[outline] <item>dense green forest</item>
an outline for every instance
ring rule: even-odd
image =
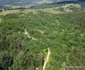
[[[19,13],[15,13],[11,14],[3,15],[0,16],[0,70],[42,70],[45,59],[46,56],[48,51],[47,48],[50,48],[51,54],[45,70],[85,70],[85,69],[72,68],[72,69],[62,67],[64,66],[62,65],[73,66],[85,66],[85,11],[78,11],[70,13],[58,14],[53,14],[40,11],[36,11],[38,12],[35,14],[31,12],[26,14],[21,12]]]

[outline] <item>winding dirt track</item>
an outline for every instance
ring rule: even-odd
[[[47,62],[49,61],[50,53],[51,53],[50,48],[48,48],[48,52],[46,58],[43,66],[43,70],[45,70]],[[28,38],[32,38],[32,40],[36,40],[36,39],[30,36],[26,29],[25,28],[24,34],[28,36]]]
[[[28,38],[31,38],[33,40],[38,40],[30,36],[27,30],[25,28],[24,34],[28,36]]]
[[[49,60],[50,55],[51,51],[50,53],[50,48],[48,48],[48,53],[45,61],[43,66],[43,70],[45,70],[46,65]]]

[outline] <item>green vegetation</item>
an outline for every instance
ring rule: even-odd
[[[0,16],[0,20],[1,18],[2,20],[0,23],[0,70],[38,70],[42,70],[44,62],[44,60],[46,56],[48,51],[47,50],[48,46],[50,48],[51,52],[50,58],[48,63],[46,67],[46,70],[81,70],[81,69],[66,69],[61,66],[65,63],[68,66],[85,66],[85,29],[85,11],[79,11],[70,13],[58,14],[53,14],[40,11],[37,11],[37,14],[31,13],[33,12],[27,13],[21,13],[15,14],[17,13],[9,14],[8,14],[4,16]],[[26,30],[28,32],[26,33]],[[83,68],[82,70],[85,70]]]
[[[0,12],[2,12],[2,9],[0,9]]]

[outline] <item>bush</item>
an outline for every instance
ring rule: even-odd
[[[13,60],[11,56],[9,55],[7,51],[2,51],[4,52],[0,52],[0,67],[1,69],[0,70],[2,69],[3,70],[8,70],[9,67],[12,66],[13,62]]]

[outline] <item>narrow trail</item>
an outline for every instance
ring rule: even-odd
[[[43,66],[43,70],[45,70],[46,65],[49,60],[50,55],[51,51],[50,53],[50,48],[48,48],[48,53],[45,61]]]
[[[33,40],[38,40],[30,36],[27,30],[25,28],[24,34],[28,36],[28,38],[31,38]]]
[[[47,62],[49,61],[50,53],[51,53],[50,48],[48,48],[48,52],[46,57],[45,60],[43,67],[43,70],[45,70]],[[28,38],[31,38],[33,40],[38,40],[30,36],[27,30],[25,28],[24,34],[28,36]],[[38,70],[37,68],[36,70]]]

